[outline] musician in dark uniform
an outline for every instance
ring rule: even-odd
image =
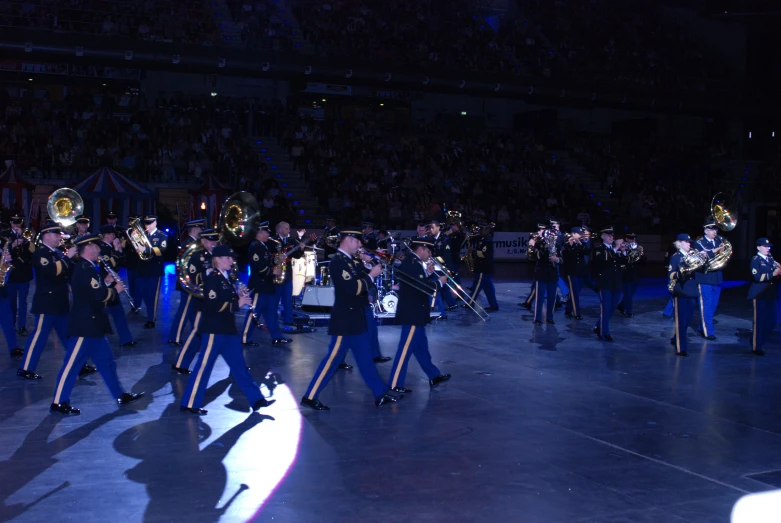
[[[554,231],[557,241],[556,243],[560,256],[562,251],[564,242],[564,236],[561,230],[561,222],[556,218],[550,217],[548,226],[550,230]],[[561,264],[557,265],[557,270],[559,274],[557,282],[557,289],[558,293],[556,296],[555,305],[564,305],[564,304],[559,297],[559,293],[563,298],[568,298],[569,290],[566,282],[561,273]]]
[[[532,310],[535,302],[536,296],[536,288],[534,284],[532,284],[529,293],[522,303],[518,303],[521,307],[528,310]],[[548,224],[542,223],[537,223],[537,229],[536,236],[541,236],[544,231],[548,229]],[[527,245],[527,255],[528,253],[528,243]],[[535,260],[526,260],[529,261],[537,261]],[[531,240],[535,235],[532,235]]]
[[[494,255],[493,238],[492,234],[493,230],[493,224],[483,224],[481,227],[480,236],[473,240],[473,250],[472,254],[475,272],[472,284],[472,292],[470,298],[470,304],[475,302],[482,290],[485,294],[489,304],[485,311],[490,312],[498,311],[499,308],[495,293],[495,289],[492,278],[494,270]]]
[[[102,263],[111,268],[114,272],[118,274],[124,257],[124,252],[122,248],[120,240],[116,238],[116,226],[105,225],[101,227],[100,256]],[[137,344],[133,339],[132,335],[128,326],[124,308],[122,304],[118,292],[116,297],[106,304],[106,310],[113,320],[116,329],[119,336],[120,347],[131,347]],[[103,267],[101,267],[101,273],[104,279],[109,275],[108,271]]]
[[[781,266],[775,261],[770,253],[772,245],[767,238],[759,238],[756,243],[757,247],[757,253],[751,260],[752,281],[748,294],[748,299],[753,301],[754,318],[751,344],[753,354],[760,356],[765,354],[763,347],[772,334],[777,312],[778,281],[781,276]]]
[[[41,245],[33,254],[33,263],[36,283],[31,310],[34,316],[35,329],[28,338],[24,353],[22,366],[17,370],[17,375],[26,379],[38,379],[42,378],[35,371],[38,361],[47,342],[53,328],[63,346],[67,346],[67,332],[69,307],[69,278],[74,265],[73,259],[77,253],[77,248],[71,247],[64,256],[60,248],[62,229],[57,223],[50,221],[45,224],[40,233]]]
[[[556,231],[552,229],[545,229],[540,238],[533,238],[529,240],[527,248],[527,259],[535,261],[534,282],[535,306],[534,324],[542,325],[542,313],[543,299],[547,304],[546,323],[555,324],[553,317],[559,277],[559,265],[561,261]]]
[[[283,330],[286,332],[295,332],[301,330],[294,325],[293,314],[293,297],[292,264],[290,260],[301,258],[304,254],[303,248],[304,243],[298,241],[294,238],[290,236],[290,225],[286,222],[279,222],[276,227],[276,231],[277,235],[274,239],[276,243],[276,249],[275,254],[290,250],[291,254],[285,259],[284,280],[282,284],[275,284],[275,288],[277,300],[277,306],[281,301],[283,309]]]
[[[381,352],[379,341],[377,320],[374,315],[374,305],[379,298],[379,293],[374,279],[370,275],[373,268],[372,262],[379,261],[364,251],[359,254],[362,264],[358,266],[364,271],[364,279],[368,286],[368,295],[369,301],[366,310],[368,337],[370,344],[372,358],[375,363],[383,363],[391,360],[392,358],[383,356]],[[347,370],[352,369],[352,365],[348,365],[343,362],[339,367]]]
[[[219,233],[214,229],[203,229],[200,234],[200,239],[203,249],[195,251],[191,256],[188,270],[196,285],[202,286],[208,271],[212,268],[212,253],[219,240]],[[195,315],[192,329],[184,345],[180,351],[176,361],[171,368],[181,374],[190,374],[189,367],[197,353],[200,342],[194,339],[200,335],[199,326],[202,320],[202,308],[203,300],[195,297],[191,302]]]
[[[337,252],[337,248],[333,245],[329,245],[328,238],[334,238],[333,241],[338,242],[338,230],[336,225],[337,220],[327,215],[326,220],[326,225],[324,229],[323,234],[318,242],[320,248],[324,249],[324,263],[328,263],[330,256]]]
[[[115,228],[116,230],[118,227],[118,217],[114,211],[109,211],[106,216],[106,224],[111,226]],[[119,237],[119,235],[120,231],[117,231],[117,237]]]
[[[429,224],[429,235],[434,241],[432,256],[451,272],[457,272],[458,265],[453,263],[453,258],[451,254],[451,249],[450,238],[442,233],[441,228],[441,223],[437,220],[432,220]],[[458,308],[456,298],[447,286],[442,286],[436,296],[435,306],[441,313],[440,318],[446,318],[447,312]]]
[[[340,242],[338,252],[331,260],[331,273],[335,294],[335,300],[331,312],[328,331],[331,338],[327,353],[319,365],[300,404],[318,410],[331,410],[318,399],[321,392],[328,384],[347,350],[351,350],[362,377],[371,390],[377,406],[397,402],[399,398],[388,394],[388,388],[379,376],[372,360],[368,335],[366,314],[368,298],[366,277],[354,258],[360,247],[363,232],[357,228],[348,228],[340,231]],[[378,265],[369,270],[368,277],[375,278],[381,273],[382,267]]]
[[[447,233],[449,233],[451,262],[450,263],[454,270],[454,279],[457,283],[461,283],[460,273],[461,257],[461,252],[467,237],[463,231],[461,225],[457,223],[453,223],[449,225]]]
[[[10,302],[6,286],[0,286],[0,329],[3,333],[6,340],[9,353],[11,357],[21,357],[24,351],[17,346],[16,333],[13,323]],[[6,247],[9,241],[8,238],[0,237],[0,256],[4,256],[4,261],[9,267],[12,260],[11,252]]]
[[[273,266],[272,252],[267,244],[270,236],[269,221],[260,223],[254,239],[251,243],[248,250],[250,273],[248,287],[254,294],[251,305],[257,315],[262,317],[268,330],[274,345],[291,343],[292,339],[284,337],[279,326],[275,285],[274,287],[273,278],[280,273],[281,269]],[[250,309],[245,317],[242,335],[242,343],[246,346],[258,346],[257,342],[252,341],[252,337],[255,327],[255,320]]]
[[[177,310],[171,324],[168,340],[168,344],[178,345],[182,345],[184,328],[187,323],[194,326],[195,312],[191,302],[195,299],[182,286],[177,277],[176,288],[179,293],[179,302]],[[199,237],[205,224],[205,220],[201,219],[197,219],[185,223],[185,234],[180,244],[180,253],[199,240]]]
[[[699,306],[701,314],[701,324],[697,332],[704,338],[710,340],[716,340],[713,320],[718,306],[723,278],[723,269],[708,271],[702,269],[695,272],[694,277],[698,287]],[[723,239],[718,236],[718,227],[712,218],[704,222],[704,235],[694,243],[693,248],[701,252],[707,252],[715,255],[724,250]]]
[[[580,227],[572,227],[569,238],[563,247],[563,270],[569,290],[568,295],[569,295],[565,309],[565,317],[580,320],[584,319],[581,314],[580,297],[584,281],[588,274],[588,267],[585,259],[588,247],[586,243],[583,239],[583,229]]]
[[[208,271],[204,281],[203,289],[202,320],[199,326],[201,334],[201,353],[180,404],[180,410],[203,416],[208,412],[202,408],[205,393],[211,373],[218,356],[222,356],[230,369],[231,375],[250,403],[252,410],[256,411],[273,403],[264,398],[259,387],[250,374],[244,357],[241,341],[237,331],[234,314],[241,308],[251,304],[249,296],[239,296],[229,277],[236,253],[227,245],[217,245],[212,252],[212,269]]]
[[[84,236],[90,233],[89,229],[90,225],[90,219],[82,215],[77,217],[75,224],[75,230],[74,239],[79,237]]]
[[[378,248],[377,242],[378,240],[377,235],[374,230],[374,224],[370,222],[365,221],[362,223],[363,229],[363,239],[364,247],[369,250],[374,251]]]
[[[164,255],[167,248],[168,239],[165,233],[157,229],[157,216],[147,215],[142,220],[146,235],[152,247],[146,247],[147,260],[139,260],[137,270],[138,301],[136,305],[140,307],[142,301],[146,304],[147,318],[144,328],[151,329],[155,327],[158,300],[161,281],[164,273]]]
[[[7,238],[10,242],[9,247],[12,258],[13,270],[9,273],[6,288],[12,314],[11,318],[19,335],[27,335],[26,325],[28,309],[28,299],[30,284],[33,278],[32,255],[35,249],[35,245],[23,236],[24,219],[17,214],[10,218],[10,229],[2,232],[0,236]]]
[[[123,229],[118,233],[125,256],[124,262],[125,266],[127,288],[130,295],[134,297],[136,308],[130,312],[139,313],[140,299],[139,289],[137,283],[137,271],[140,260],[138,253],[129,240],[127,229]],[[129,216],[128,226],[134,220],[139,216]]]
[[[635,233],[627,233],[624,238],[618,253],[625,257],[625,263],[623,264],[622,283],[622,289],[620,302],[617,307],[621,314],[630,318],[634,316],[633,298],[638,286],[639,276],[638,266],[644,261],[644,254],[637,243],[637,238]]]
[[[417,237],[410,242],[410,255],[405,257],[398,271],[404,275],[399,278],[399,300],[396,312],[396,322],[402,326],[400,340],[389,379],[389,388],[395,393],[409,393],[413,391],[404,386],[409,358],[413,353],[429,380],[430,388],[450,379],[451,374],[442,374],[431,360],[425,328],[430,320],[430,309],[431,295],[443,287],[447,280],[445,275],[437,276],[432,265],[423,266],[429,262],[435,243],[430,237]]]
[[[614,231],[612,227],[605,227],[600,231],[601,243],[595,246],[592,255],[592,263],[595,276],[595,284],[600,300],[600,317],[593,330],[602,341],[613,342],[610,332],[610,320],[617,307],[620,296],[620,292],[622,285],[622,268],[625,258],[619,255],[613,247],[614,237]]]
[[[94,361],[111,394],[121,406],[140,399],[145,393],[123,392],[116,373],[116,364],[106,336],[112,332],[105,308],[124,288],[122,282],[116,282],[109,276],[104,278],[98,265],[100,236],[96,234],[88,234],[76,240],[75,245],[78,249],[79,258],[75,263],[71,285],[73,290],[73,307],[68,320],[67,332],[68,338],[66,356],[58,377],[53,400],[50,411],[70,415],[80,414],[80,410],[70,406],[70,395],[79,372],[89,357]]]
[[[386,229],[380,229],[377,234],[377,246],[378,250],[382,250],[384,251],[390,249],[390,244],[392,243],[392,239]]]
[[[670,281],[676,281],[673,291],[673,301],[675,324],[675,333],[670,343],[675,347],[677,356],[687,356],[688,340],[686,334],[693,315],[698,293],[697,284],[692,274],[686,270],[688,266],[684,261],[690,251],[692,240],[688,234],[683,233],[676,235],[675,247],[677,251],[670,258],[668,269],[668,277]]]

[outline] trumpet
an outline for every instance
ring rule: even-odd
[[[105,261],[101,256],[97,259],[101,266],[113,279],[116,282],[122,283],[122,281],[118,274],[111,268],[110,264]],[[132,309],[136,309],[132,296],[128,292],[127,287],[123,292],[127,298],[129,304]]]

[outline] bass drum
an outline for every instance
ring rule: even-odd
[[[395,314],[398,303],[398,297],[395,292],[391,291],[383,296],[380,302],[381,310],[386,313],[391,313]]]

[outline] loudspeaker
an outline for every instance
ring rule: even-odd
[[[333,307],[335,297],[334,288],[326,286],[307,286],[305,289],[302,301],[302,310],[308,310],[317,311],[325,309],[329,309]]]

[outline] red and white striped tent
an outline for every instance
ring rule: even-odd
[[[11,163],[0,176],[0,190],[2,206],[14,211],[21,213],[21,215],[27,217],[29,213],[31,201],[34,185],[27,182],[19,173],[15,166]]]
[[[198,189],[190,191],[190,220],[202,217],[207,220],[207,227],[216,226],[223,203],[227,197],[231,195],[231,189],[223,184],[213,175],[209,175]],[[206,209],[201,209],[203,203]]]
[[[109,211],[113,211],[118,215],[118,224],[125,225],[129,215],[155,214],[156,202],[153,192],[134,182],[123,175],[107,167],[102,167],[82,180],[72,188],[83,198],[85,207],[84,216],[90,218],[94,229],[105,223],[105,217]]]

